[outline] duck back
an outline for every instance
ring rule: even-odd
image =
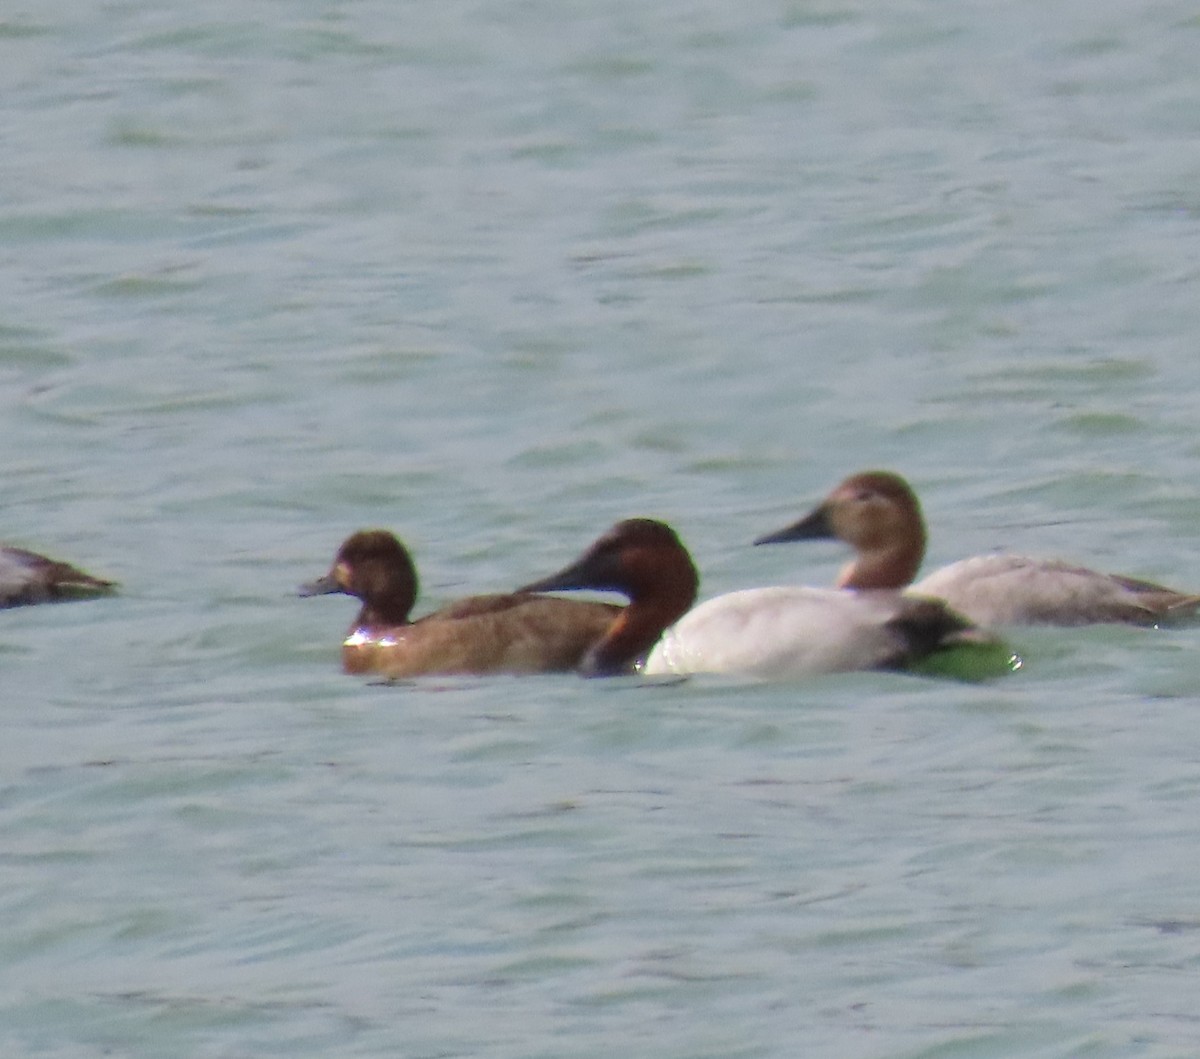
[[[386,628],[352,629],[343,646],[343,668],[350,673],[376,673],[394,679],[428,675],[559,672],[576,670],[588,649],[606,633],[623,609],[612,604],[571,600],[520,593],[471,597],[453,603],[410,624]]]
[[[972,556],[939,569],[912,585],[912,593],[939,598],[972,621],[987,625],[1051,624],[1065,626],[1105,623],[1151,625],[1193,617],[1200,606],[1200,595],[1188,595],[1148,581],[1095,571],[1066,562],[1003,554]]]
[[[882,669],[902,669],[950,643],[973,627],[936,601],[909,599],[896,592],[853,592],[797,586],[777,586],[732,592],[701,603],[666,632],[650,654],[644,670],[647,674],[725,673],[768,679],[790,679],[829,673]]]

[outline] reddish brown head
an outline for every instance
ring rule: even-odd
[[[578,560],[553,575],[521,587],[520,592],[541,592],[575,590],[613,591],[624,595],[631,601],[606,635],[591,649],[581,668],[587,675],[605,675],[625,671],[648,650],[666,628],[692,607],[698,587],[698,574],[686,550],[671,527],[654,519],[637,518],[620,521],[593,543]]]
[[[887,471],[870,471],[856,474],[844,480],[808,516],[777,532],[758,538],[756,544],[815,539],[839,539],[852,546],[857,557],[843,572],[838,583],[841,588],[902,588],[914,579],[924,555],[926,539],[923,516],[915,493],[901,476]]]

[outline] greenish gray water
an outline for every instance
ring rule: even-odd
[[[1191,1057],[1200,1050],[1195,986],[1200,937],[1196,630],[1065,629],[1023,639],[1024,670],[983,688],[866,675],[779,688],[719,680],[650,687],[549,678],[370,687],[336,672],[350,601],[291,597],[357,526],[390,525],[415,549],[427,603],[517,584],[555,569],[619,516],[666,517],[693,548],[708,593],[779,581],[829,582],[843,555],[832,545],[752,550],[747,541],[797,514],[847,472],[874,465],[902,470],[923,492],[934,564],[999,546],[1200,586],[1195,285],[1200,277],[1200,20],[1188,4],[644,3],[42,4],[0,17],[0,457],[7,494],[3,536],[121,580],[119,598],[1,613],[2,1043],[10,1055],[862,1057]]]

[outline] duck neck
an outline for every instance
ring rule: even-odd
[[[356,620],[356,628],[373,628],[408,624],[412,603],[408,600],[401,600],[395,604],[385,601],[363,602]]]
[[[358,619],[360,627],[394,626],[407,624],[419,590],[415,571],[410,564],[364,564],[353,586],[362,603]]]
[[[687,607],[633,601],[622,610],[605,635],[589,649],[580,666],[580,672],[586,676],[608,676],[632,673],[637,662],[647,654],[660,637],[664,629],[680,617]]]
[[[862,551],[842,571],[836,584],[840,588],[867,590],[874,589],[899,589],[908,586],[916,578],[924,553],[924,539],[917,538],[910,541],[897,543],[891,546]]]

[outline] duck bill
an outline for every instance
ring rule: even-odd
[[[298,595],[302,597],[341,593],[343,589],[331,571],[316,580],[302,584],[297,589]]]
[[[590,556],[585,556],[554,574],[522,586],[515,591],[522,593],[530,593],[577,590],[617,591],[609,585],[610,578]]]
[[[514,591],[520,593],[535,593],[582,589],[593,587],[589,582],[583,564],[575,563],[562,569],[556,573],[524,585]]]
[[[753,543],[757,545],[807,540],[830,539],[835,537],[826,508],[822,505],[800,520],[782,529],[757,538]]]

